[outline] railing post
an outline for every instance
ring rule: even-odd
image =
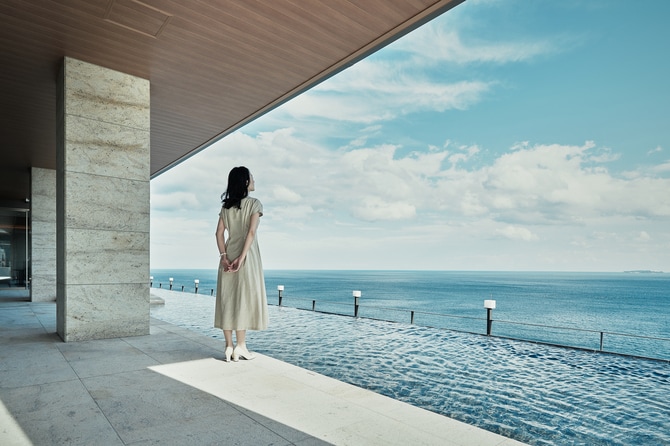
[[[601,330],[600,335],[600,350],[602,353],[603,349],[603,342],[604,334]]]
[[[411,314],[411,324],[414,324],[414,312],[412,309]]]
[[[353,290],[352,294],[354,298],[354,317],[358,317],[359,307],[359,299],[361,296],[361,291],[359,290]]]
[[[184,289],[184,285],[181,286],[181,290],[183,293]]]
[[[484,302],[484,306],[487,310],[487,336],[491,336],[492,328],[492,310],[496,308],[496,301],[494,300],[485,300]]]
[[[314,300],[312,300],[312,311],[315,311],[315,305],[316,301]]]
[[[283,285],[279,285],[277,286],[278,294],[278,305],[281,306],[282,306],[282,302],[284,287]]]

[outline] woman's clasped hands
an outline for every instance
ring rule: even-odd
[[[229,272],[233,273],[239,271],[240,268],[244,261],[244,256],[241,256],[235,259],[231,262],[230,262],[226,256],[224,256],[220,259],[223,263],[223,267],[224,272]]]

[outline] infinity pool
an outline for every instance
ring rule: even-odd
[[[268,330],[248,333],[247,340],[250,349],[287,362],[533,445],[670,445],[670,363],[568,349],[388,322],[317,313],[283,307],[269,306],[270,326]],[[163,291],[156,292],[165,300],[165,306],[152,306],[153,317],[217,338],[223,338],[221,331],[213,328],[214,297]]]

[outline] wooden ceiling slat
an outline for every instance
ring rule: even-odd
[[[359,2],[354,2],[347,0],[335,4],[329,3],[323,6],[329,9],[332,14],[336,14],[336,22],[340,20],[342,16],[347,17],[350,21],[355,23],[363,29],[378,35],[380,33],[388,30],[388,23],[383,20],[376,14],[372,14],[360,7]],[[303,8],[304,5],[300,0],[292,2]],[[416,6],[415,10],[419,11],[422,9]],[[349,30],[344,30],[345,34]]]
[[[146,66],[146,60],[152,49],[151,45],[155,39],[136,34],[140,37],[131,38],[123,34],[133,33],[129,31],[121,32],[124,29],[100,19],[93,22],[88,14],[73,14],[62,8],[50,11],[41,4],[37,6],[33,5],[32,14],[21,25],[23,29],[15,33],[23,37],[33,36],[31,44],[51,49],[62,54],[79,53],[93,58],[102,59],[126,56],[125,63],[131,71],[129,73],[143,78],[147,78],[147,71],[138,69]],[[111,63],[124,63],[113,59]]]
[[[176,62],[188,64],[188,66],[193,67],[193,60],[199,61],[199,64],[207,68],[211,71],[232,71],[231,75],[237,74],[240,79],[247,78],[255,73],[267,80],[272,81],[263,71],[269,69],[273,66],[272,62],[276,63],[283,59],[275,55],[271,55],[266,56],[262,59],[249,52],[244,53],[237,50],[233,52],[228,50],[217,53],[218,48],[212,49],[202,45],[193,44],[193,40],[187,31],[184,31],[179,34],[175,32],[170,36],[171,42],[189,49],[188,53],[181,56]],[[299,71],[296,69],[297,65],[292,65],[284,64],[282,67],[272,72],[278,75],[290,74],[297,76]],[[168,65],[176,65],[172,63]]]
[[[336,36],[327,29],[331,26],[321,19],[321,15],[310,15],[303,9],[293,8],[290,2],[283,3],[269,2],[265,3],[257,2],[239,4],[241,13],[246,11],[257,16],[256,20],[260,28],[257,32],[264,33],[270,37],[275,36],[280,37],[287,35],[286,41],[309,43],[316,46],[320,52],[333,53],[341,53],[342,57],[352,48],[346,43],[354,39],[352,35],[342,35]],[[267,29],[272,29],[273,33],[268,33]],[[253,7],[253,11],[248,11]],[[275,25],[273,30],[272,24]]]
[[[195,18],[198,22],[198,27],[193,26],[171,26],[165,31],[161,39],[168,39],[174,34],[189,30],[189,41],[194,42],[193,37],[198,38],[201,45],[205,43],[207,48],[211,49],[213,53],[222,53],[233,52],[239,55],[250,54],[264,57],[259,58],[260,62],[270,65],[275,64],[277,60],[292,61],[297,64],[301,61],[305,63],[321,64],[326,63],[328,57],[321,51],[316,50],[312,51],[305,45],[297,45],[295,40],[292,45],[288,45],[286,40],[279,34],[268,33],[267,29],[255,25],[241,18],[227,17],[224,13],[215,18],[203,11],[201,16]],[[199,28],[204,26],[205,30],[217,29],[225,34],[227,39],[223,40],[216,34],[208,34]],[[267,49],[262,54],[258,52],[259,45]],[[182,19],[178,17],[175,21],[175,25],[179,25]]]
[[[109,6],[104,17],[107,20],[119,25],[156,38],[170,20],[171,15],[158,10],[141,3],[131,0],[114,0]]]
[[[291,45],[285,45],[282,37],[256,25],[246,17],[240,16],[230,16],[228,9],[224,10],[217,9],[210,3],[204,4],[196,11],[189,10],[183,3],[160,2],[159,7],[174,12],[176,15],[174,20],[161,36],[161,40],[169,39],[172,34],[181,30],[190,30],[189,39],[197,38],[199,45],[208,47],[214,53],[236,51],[240,54],[258,54],[259,46],[266,47],[265,55],[270,57],[268,64],[294,57],[295,51],[295,42]],[[309,59],[317,59],[318,63],[324,63],[327,58],[321,51],[308,51],[306,47],[301,54]],[[221,35],[226,35],[225,39],[221,39]],[[261,61],[269,60],[264,57]]]

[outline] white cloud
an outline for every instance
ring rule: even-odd
[[[447,162],[452,152],[446,148],[400,156],[398,146],[385,145],[336,151],[302,141],[288,128],[252,136],[240,132],[175,168],[168,177],[152,180],[152,267],[211,267],[207,259],[216,257],[213,235],[227,173],[234,165],[248,165],[256,175],[257,195],[263,201],[265,213],[260,230],[265,263],[271,268],[467,268],[506,268],[537,269],[598,269],[598,265],[625,264],[626,258],[611,253],[612,247],[628,247],[632,243],[669,247],[667,229],[651,245],[647,238],[664,226],[670,211],[667,195],[670,181],[641,171],[632,178],[619,178],[595,166],[590,154],[599,150],[592,142],[579,146],[545,145],[514,147],[483,167],[469,168]],[[161,203],[175,204],[175,189],[201,207],[183,211]],[[417,260],[402,265],[394,263],[396,249],[402,249],[404,258]],[[477,153],[474,148],[465,148],[462,153]],[[636,226],[635,236],[625,237]],[[154,209],[158,203],[169,211]]]
[[[480,152],[480,148],[475,145],[473,146],[463,146],[458,149],[460,153],[454,153],[448,157],[449,162],[453,165],[460,163],[465,162],[471,159]],[[449,145],[445,144],[445,148]]]
[[[661,164],[657,165],[652,168],[652,172],[653,171],[657,173],[663,173],[670,172],[670,161],[668,161]]]
[[[583,218],[618,215],[635,215],[642,218],[665,217],[670,216],[670,198],[663,191],[670,187],[669,180],[643,174],[631,179],[618,178],[612,175],[602,166],[593,166],[594,159],[588,153],[595,146],[589,142],[582,146],[544,145],[520,149],[501,155],[492,165],[482,168],[483,180],[470,191],[478,195],[479,202],[493,212],[498,212],[501,219],[513,221],[532,221],[547,224],[570,221],[577,215]]]
[[[284,105],[281,110],[295,119],[304,119],[314,117],[335,121],[369,124],[391,120],[400,116],[421,111],[434,111],[441,112],[451,109],[463,110],[480,101],[482,96],[490,90],[492,83],[477,81],[441,82],[408,78],[389,80],[387,72],[367,73],[361,68],[371,64],[364,61],[340,75],[337,82],[332,82],[323,87],[317,87]],[[350,78],[358,81],[348,82]]]
[[[353,216],[362,220],[368,221],[391,220],[401,220],[413,218],[416,214],[416,208],[412,205],[406,202],[386,201],[378,197],[370,196],[364,198],[361,202],[354,205],[352,211]]]
[[[655,148],[648,151],[647,154],[648,155],[654,154],[655,153],[659,153],[663,151],[663,149],[660,145]]]
[[[196,215],[183,216],[157,215],[152,214],[150,223],[151,243],[151,268],[216,268],[217,264],[215,239],[216,219],[217,210],[213,210],[212,215],[205,217]]]
[[[621,154],[617,153],[613,153],[611,149],[607,148],[604,148],[597,154],[590,155],[588,159],[596,163],[607,163],[615,161],[621,159]]]
[[[534,241],[538,240],[538,236],[526,228],[522,227],[514,226],[507,226],[496,231],[500,235],[512,240],[529,241]]]
[[[591,141],[581,146],[554,145],[516,146],[487,165],[469,170],[460,163],[479,152],[476,146],[461,147],[456,153],[443,148],[399,156],[398,146],[388,145],[349,148],[343,151],[333,151],[315,144],[308,144],[296,137],[291,129],[281,129],[254,137],[238,132],[178,167],[179,173],[162,183],[160,177],[152,182],[152,211],[166,211],[173,214],[181,208],[208,210],[209,215],[218,213],[219,197],[225,187],[228,171],[235,165],[247,165],[255,175],[258,195],[269,210],[268,219],[280,218],[285,224],[307,225],[306,220],[349,215],[361,221],[391,221],[424,219],[444,221],[446,214],[453,221],[467,221],[473,218],[490,218],[510,226],[584,224],[590,220],[621,215],[647,219],[670,217],[670,181],[642,172],[631,178],[616,177],[595,162],[591,153],[599,150]],[[501,233],[510,236],[509,228]]]
[[[641,231],[634,240],[642,242],[647,242],[651,240],[651,236],[645,231]]]
[[[547,40],[535,39],[526,41],[508,42],[489,42],[472,40],[464,43],[460,34],[452,29],[448,29],[445,23],[441,21],[435,21],[424,26],[397,43],[394,49],[405,51],[413,55],[413,59],[423,64],[428,63],[450,62],[460,64],[469,64],[477,62],[482,62],[502,64],[529,60],[538,56],[556,52],[559,48]]]
[[[151,198],[151,207],[155,210],[173,211],[177,209],[191,209],[200,207],[200,204],[197,195],[191,192],[170,192],[163,194],[154,194]]]
[[[273,189],[272,193],[274,199],[278,202],[282,202],[289,203],[293,204],[301,202],[302,198],[300,194],[282,185],[279,185]]]

